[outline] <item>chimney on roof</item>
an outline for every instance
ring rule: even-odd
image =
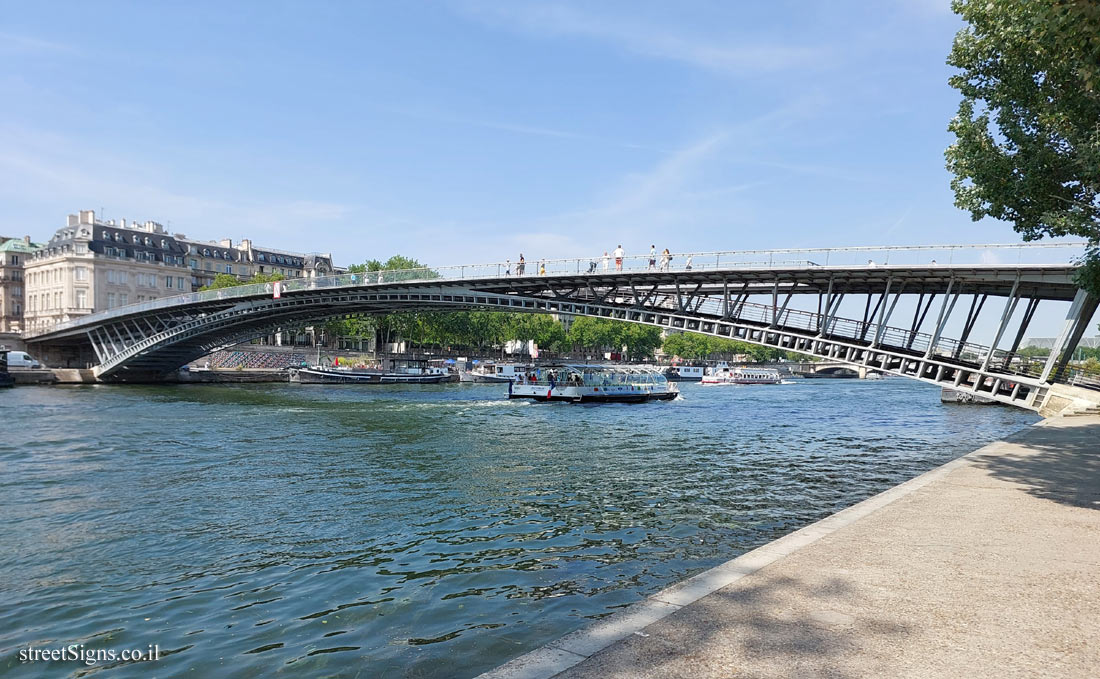
[[[127,220],[124,218],[120,218],[119,223],[120,227],[122,228],[126,228],[127,226]]]
[[[95,224],[94,210],[83,210],[79,212],[79,220],[81,224]]]
[[[232,248],[232,239],[230,238],[220,239],[219,244],[220,246],[228,248]]]
[[[31,238],[29,235],[25,235],[23,239],[25,243],[29,245],[31,242]]]
[[[79,223],[79,219],[78,215],[74,214],[69,214],[67,217],[67,226],[75,226]]]

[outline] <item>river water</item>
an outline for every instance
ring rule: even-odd
[[[941,405],[936,388],[899,378],[882,380],[805,380],[777,386],[712,387],[684,384],[682,398],[665,404],[584,406],[507,401],[500,385],[358,386],[271,385],[24,387],[0,392],[0,676],[224,676],[471,677],[670,585],[1037,421],[1033,413],[998,407]],[[59,662],[20,665],[18,649],[70,646],[109,649],[160,647],[155,664]]]

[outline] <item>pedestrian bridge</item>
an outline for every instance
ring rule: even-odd
[[[882,247],[679,253],[653,267],[647,257],[626,257],[621,267],[602,257],[528,262],[523,276],[509,262],[349,274],[199,292],[117,308],[72,320],[26,338],[27,345],[52,365],[91,368],[99,380],[136,381],[154,379],[210,352],[265,335],[349,315],[424,310],[481,310],[535,312],[606,318],[750,342],[981,394],[998,401],[1038,410],[1055,383],[1092,384],[1067,364],[1098,303],[1073,285],[1074,260],[1085,249],[1083,242],[1000,245]],[[1028,360],[1017,352],[1040,303],[1061,304],[1062,327],[1042,330],[1044,335],[1058,334],[1058,346],[1046,360]],[[991,337],[984,345],[970,341],[979,326]]]

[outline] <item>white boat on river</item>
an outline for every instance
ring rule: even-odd
[[[389,359],[387,366],[349,368],[336,366],[314,366],[306,368],[292,369],[290,373],[290,382],[306,384],[432,384],[441,382],[448,378],[448,371],[444,368],[430,366],[427,361],[419,359]]]
[[[767,368],[758,368],[719,366],[707,370],[700,383],[704,385],[732,385],[755,384],[778,384],[782,382],[782,377],[778,370]]]
[[[509,399],[527,398],[539,401],[564,401],[576,403],[606,403],[610,402],[639,403],[657,400],[672,400],[680,394],[675,384],[669,382],[659,370],[642,366],[619,366],[573,365],[562,364],[529,369],[527,374],[513,382],[509,382]]]
[[[514,381],[528,372],[528,367],[523,364],[500,364],[486,363],[469,370],[460,370],[459,377],[461,382],[507,382]]]

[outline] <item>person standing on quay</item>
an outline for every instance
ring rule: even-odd
[[[649,270],[655,270],[657,261],[655,245],[651,244],[651,249],[649,255]]]
[[[624,251],[620,243],[616,248],[613,253],[615,260],[616,270],[621,272],[623,267]]]
[[[524,257],[522,253],[520,253],[519,258],[516,265],[516,275],[520,276],[524,275],[525,269],[525,261]]]

